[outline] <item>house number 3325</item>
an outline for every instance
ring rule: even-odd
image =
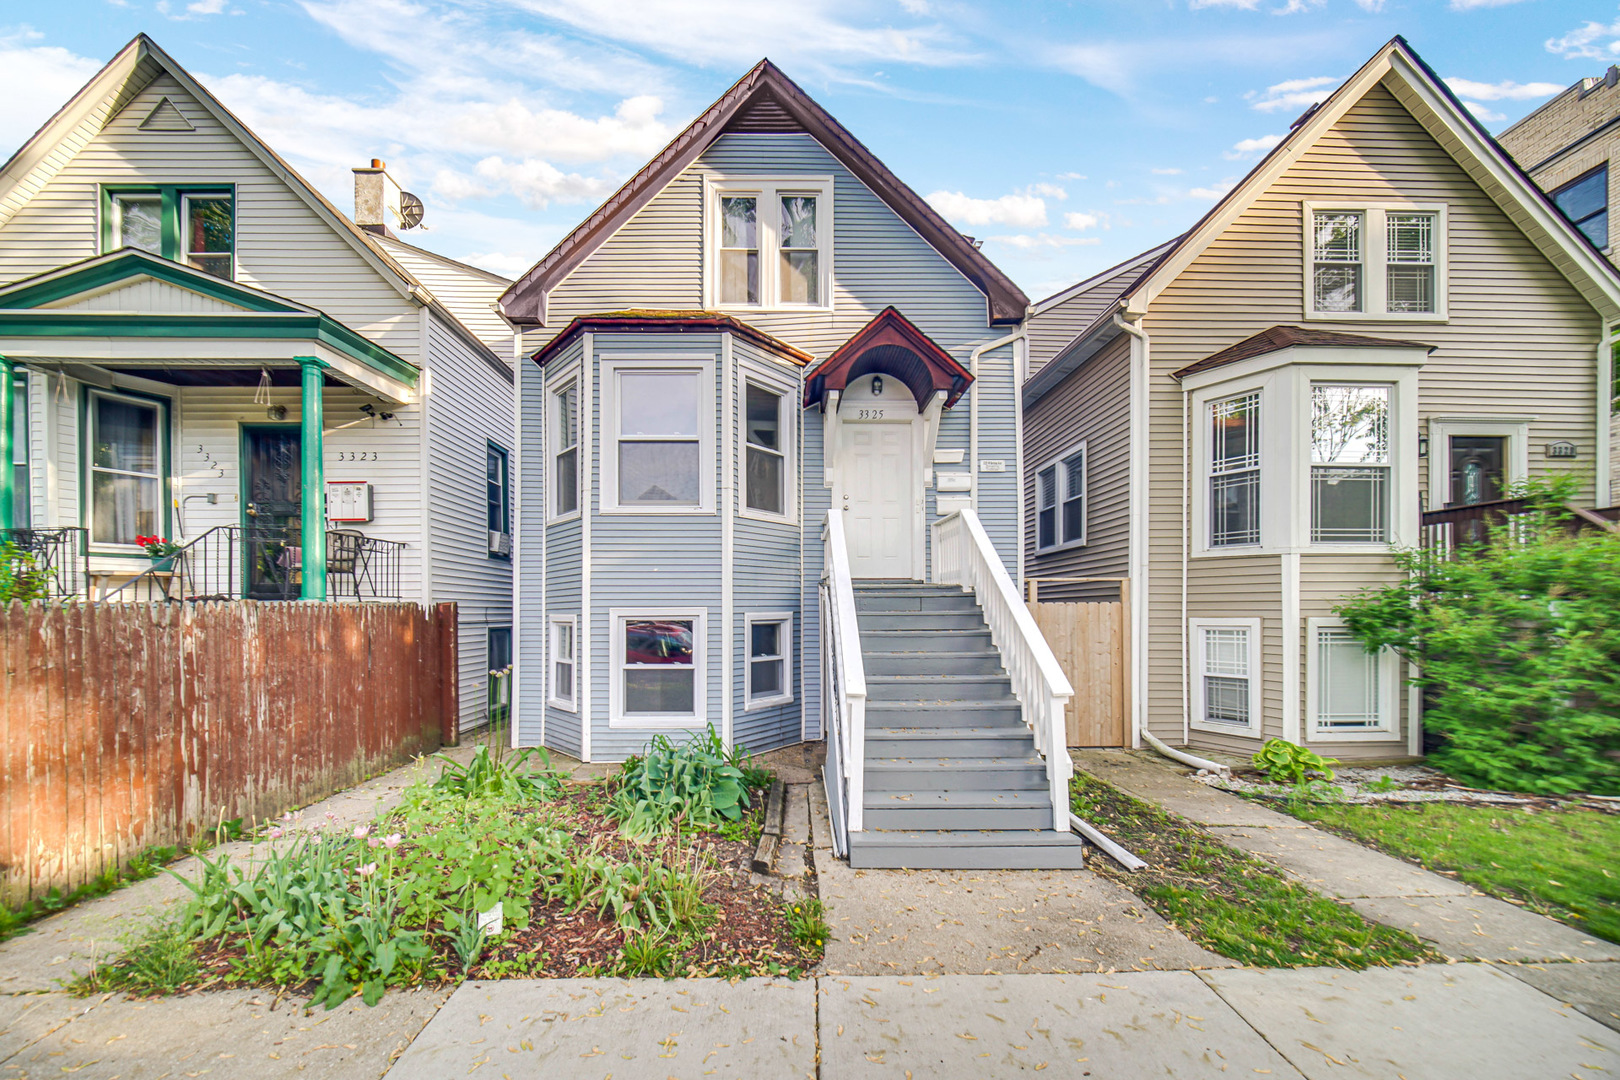
[[[859,408],[856,417],[857,420],[880,420],[884,418],[885,409],[879,407],[877,408]]]

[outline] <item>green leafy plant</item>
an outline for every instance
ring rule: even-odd
[[[1550,794],[1620,794],[1620,541],[1610,532],[1571,533],[1572,517],[1563,504],[1574,484],[1568,477],[1526,488],[1532,511],[1488,532],[1488,544],[1464,548],[1449,559],[1433,551],[1408,551],[1395,556],[1407,579],[1351,598],[1335,610],[1370,652],[1389,647],[1416,664],[1425,695],[1424,726],[1442,742],[1431,757],[1435,764],[1463,782],[1478,786]]]
[[[156,920],[138,934],[127,939],[127,948],[116,963],[95,965],[68,986],[78,996],[118,992],[138,997],[162,996],[175,993],[196,981],[202,972],[194,945],[183,920],[170,915]]]
[[[556,796],[563,783],[563,777],[550,769],[549,754],[542,748],[524,748],[509,756],[492,755],[488,745],[480,745],[465,766],[443,753],[434,756],[443,762],[440,776],[433,786],[435,790],[471,798],[486,798],[546,801]]]
[[[825,911],[822,903],[817,897],[792,902],[785,905],[785,915],[789,930],[796,942],[802,947],[822,951],[830,935],[830,929],[825,920]]]
[[[122,869],[109,869],[86,883],[65,893],[53,887],[42,896],[26,901],[15,907],[0,905],[0,941],[27,932],[29,923],[72,906],[84,900],[105,895],[134,882],[147,879],[161,872],[164,864],[174,860],[178,854],[174,847],[154,846],[144,850],[132,857]]]
[[[623,945],[621,952],[621,970],[624,977],[661,976],[670,977],[676,954],[675,948],[662,932],[644,932],[629,935]]]
[[[695,928],[710,919],[713,909],[701,899],[702,882],[693,875],[649,857],[629,862],[616,861],[596,849],[582,856],[576,855],[559,868],[558,878],[547,891],[568,903],[574,911],[589,908],[601,915],[611,914],[620,927],[633,931],[651,928],[661,931]]]
[[[1386,794],[1401,790],[1402,785],[1391,776],[1383,775],[1364,785],[1365,791],[1381,794]]]
[[[725,821],[738,821],[749,804],[749,790],[769,781],[769,773],[756,767],[743,748],[728,751],[711,724],[703,735],[695,735],[677,746],[661,734],[652,740],[644,756],[630,758],[624,764],[607,809],[608,816],[620,822],[622,832],[631,837],[645,837],[668,832],[684,823],[700,828],[715,828]]]
[[[33,554],[20,548],[11,541],[0,542],[0,602],[19,601],[28,601],[45,598],[48,594],[48,575],[39,566]]]
[[[1336,776],[1331,766],[1340,764],[1336,759],[1324,758],[1308,748],[1277,738],[1270,738],[1252,758],[1252,763],[1274,783],[1303,784],[1315,774],[1324,781],[1332,781]]]

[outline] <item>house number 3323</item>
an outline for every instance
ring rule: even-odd
[[[857,420],[880,420],[884,418],[885,410],[880,407],[875,408],[859,408],[856,417]]]
[[[336,453],[336,461],[378,461],[378,451],[341,451]]]

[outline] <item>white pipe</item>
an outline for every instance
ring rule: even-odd
[[[1086,821],[1071,813],[1070,819],[1073,830],[1101,850],[1127,871],[1136,871],[1146,867],[1147,863],[1133,854]]]
[[[1230,767],[1186,752],[1169,746],[1144,729],[1142,737],[1149,747],[1166,757],[1196,769],[1217,773],[1230,779],[1231,773]]]
[[[1129,518],[1130,522],[1128,563],[1132,589],[1131,620],[1131,718],[1133,746],[1139,746],[1146,731],[1146,668],[1147,664],[1146,615],[1150,601],[1147,560],[1149,519],[1148,508],[1148,403],[1150,360],[1150,338],[1140,324],[1141,314],[1132,322],[1116,311],[1114,323],[1134,339],[1131,354],[1129,386]]]
[[[1615,340],[1612,328],[1605,327],[1597,349],[1596,377],[1597,383],[1596,406],[1595,477],[1594,506],[1613,505],[1611,445],[1611,399],[1614,391],[1612,350]]]

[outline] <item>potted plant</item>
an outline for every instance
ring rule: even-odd
[[[152,569],[160,571],[173,570],[174,556],[182,549],[182,545],[158,536],[136,536],[136,542],[153,561]]]

